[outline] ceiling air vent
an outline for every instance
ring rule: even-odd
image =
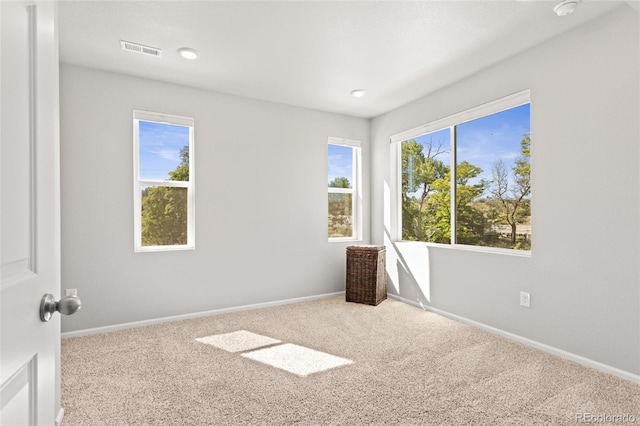
[[[161,57],[162,49],[146,46],[139,44],[122,40],[120,40],[122,50],[138,53],[157,57]]]

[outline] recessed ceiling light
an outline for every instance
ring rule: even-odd
[[[178,52],[182,57],[186,59],[193,60],[197,58],[198,54],[196,50],[191,48],[185,48],[187,47],[178,49]]]
[[[351,91],[351,95],[355,97],[360,97],[364,96],[365,92],[363,89],[356,89]]]
[[[580,0],[564,0],[556,5],[553,10],[560,17],[569,15],[575,12],[577,5]]]

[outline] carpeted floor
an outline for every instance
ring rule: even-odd
[[[64,425],[509,425],[560,425],[564,424],[640,422],[640,385],[608,375],[389,298],[377,307],[345,302],[342,296],[306,302],[169,323],[78,338],[62,340],[62,405],[65,410]],[[294,345],[353,361],[302,376],[261,362],[251,349],[227,350],[195,339],[240,331],[243,338],[254,334],[275,340],[264,343],[280,350]]]

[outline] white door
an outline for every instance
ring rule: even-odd
[[[0,268],[0,387],[0,425],[54,425],[62,416],[60,405],[60,315],[56,313],[49,322],[41,321],[39,313],[41,299],[46,292],[60,297],[59,152],[58,93],[57,3],[49,1],[0,1],[0,54],[0,117],[1,139],[0,162]]]

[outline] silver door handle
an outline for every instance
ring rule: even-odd
[[[45,294],[41,300],[40,309],[40,318],[42,322],[46,322],[50,320],[53,313],[57,311],[65,315],[71,315],[81,308],[82,303],[80,298],[76,296],[67,296],[58,301],[57,302],[52,294]]]

